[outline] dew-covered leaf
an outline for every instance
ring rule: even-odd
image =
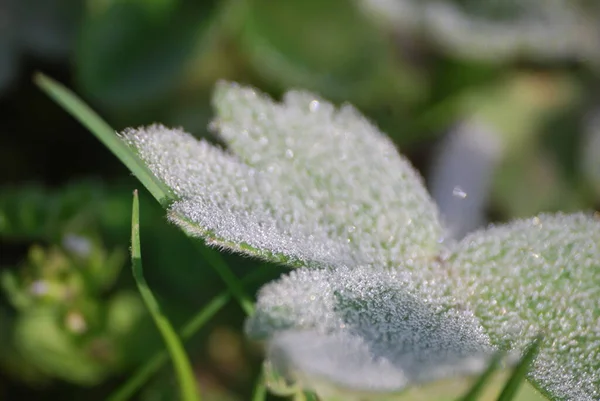
[[[181,131],[156,126],[124,132],[123,139],[134,147],[153,173],[170,187],[179,199],[171,207],[170,218],[193,235],[204,237],[211,243],[280,262],[301,265],[334,265],[372,263],[391,266],[400,259],[411,261],[430,257],[435,254],[443,233],[437,219],[437,209],[427,193],[417,172],[399,155],[391,142],[352,107],[346,105],[337,110],[330,104],[306,92],[288,92],[280,104],[251,89],[232,84],[220,83],[214,101],[218,116],[212,127],[226,140],[235,156]]]
[[[406,159],[400,156],[391,141],[350,105],[344,105],[339,109],[315,95],[304,91],[290,91],[284,95],[282,103],[277,103],[252,89],[222,82],[217,88],[214,100],[217,116],[213,126],[236,154],[250,166],[268,175],[270,186],[284,188],[286,192],[296,195],[300,202],[298,211],[327,230],[327,236],[341,242],[349,242],[370,260],[385,264],[400,259],[417,258],[433,254],[443,233],[438,221],[438,210],[423,185],[421,178]],[[281,207],[286,205],[286,199],[275,199]],[[303,225],[305,217],[301,216],[296,222]]]
[[[361,399],[364,395],[386,397],[416,385],[444,379],[476,375],[486,368],[492,349],[488,344],[488,340],[473,314],[456,304],[452,298],[445,295],[443,280],[436,282],[434,274],[427,278],[428,273],[421,273],[417,284],[413,273],[364,267],[342,268],[332,270],[296,270],[278,280],[263,287],[259,295],[256,312],[247,323],[246,329],[250,337],[267,340],[267,358],[270,365],[290,380],[305,388],[314,389],[322,396],[345,394],[344,399]]]
[[[306,225],[302,226],[288,224],[300,200],[291,196],[286,198],[290,203],[286,211],[290,215],[277,215],[268,196],[286,196],[280,192],[281,188],[270,188],[268,177],[242,163],[234,156],[202,140],[198,140],[184,132],[155,125],[142,130],[129,130],[124,133],[125,140],[136,147],[152,172],[172,189],[179,199],[172,204],[169,214],[170,219],[192,235],[205,238],[208,243],[283,263],[298,264],[322,264],[331,265],[348,261],[349,249],[347,244],[335,243],[326,237],[318,227]]]
[[[597,400],[600,395],[600,220],[596,217],[582,214],[560,215],[544,215],[473,233],[458,244],[447,261],[454,280],[454,293],[465,301],[481,321],[493,344],[503,347],[522,349],[538,332],[546,335],[528,378],[541,390],[555,400]]]

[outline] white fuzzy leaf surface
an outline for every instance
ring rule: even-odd
[[[451,277],[455,277],[454,290],[481,320],[493,343],[520,349],[536,334],[542,332],[546,337],[529,378],[541,390],[557,400],[600,400],[600,221],[597,217],[581,214],[571,215],[544,215],[473,233],[460,242],[453,250],[453,254],[448,260],[452,272]]]
[[[260,292],[255,315],[247,322],[247,333],[254,338],[269,338],[268,359],[273,366],[292,380],[318,391],[321,396],[333,396],[345,391],[362,399],[401,391],[411,386],[452,377],[470,376],[481,372],[485,367],[491,351],[487,337],[473,315],[444,294],[444,288],[434,280],[417,285],[408,270],[393,270],[356,267],[331,270],[313,269],[299,269],[264,287]]]
[[[282,103],[277,103],[252,89],[222,82],[217,88],[214,102],[218,116],[212,125],[227,142],[235,156],[183,132],[158,126],[126,131],[122,136],[138,153],[154,174],[167,184],[180,199],[171,206],[170,218],[191,234],[206,238],[209,242],[276,261],[299,265],[335,265],[366,263],[392,266],[396,260],[418,260],[435,254],[443,233],[438,221],[438,212],[423,185],[421,178],[405,159],[400,156],[389,139],[350,106],[339,109],[309,93],[293,91],[286,94]]]

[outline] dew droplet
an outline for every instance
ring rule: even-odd
[[[467,193],[459,186],[455,186],[452,192],[453,196],[461,199],[465,199],[467,197]]]

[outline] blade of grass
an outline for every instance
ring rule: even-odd
[[[139,225],[139,200],[137,190],[134,191],[132,211],[132,244],[131,248],[132,266],[132,272],[142,298],[154,321],[165,343],[172,360],[175,369],[182,401],[195,401],[200,400],[200,396],[191,364],[177,335],[166,317],[161,311],[158,303],[144,278],[142,264]]]
[[[129,377],[127,381],[120,386],[106,401],[125,401],[131,398],[150,378],[154,374],[161,368],[168,358],[168,354],[165,350],[161,350],[152,357],[141,367]],[[179,332],[180,337],[184,340],[187,340],[195,334],[217,313],[231,300],[232,294],[230,290],[227,290],[216,296],[210,301],[186,323],[183,326]],[[268,270],[261,266],[258,270],[250,274],[242,280],[242,284],[247,284],[260,281],[262,282]]]
[[[537,336],[528,347],[524,354],[514,369],[513,373],[503,388],[503,389],[499,396],[497,401],[509,401],[514,399],[522,383],[525,381],[527,373],[531,363],[537,354],[540,345],[542,340],[542,336]]]
[[[138,157],[124,142],[120,140],[115,131],[96,113],[76,95],[71,90],[49,77],[39,72],[34,75],[34,81],[39,88],[60,105],[70,114],[91,132],[132,172],[163,207],[166,207],[173,198],[171,191],[159,180],[154,176]]]
[[[238,278],[232,272],[217,250],[204,246],[197,242],[197,249],[204,259],[208,261],[211,266],[215,269],[227,286],[229,290],[236,299],[246,314],[249,316],[254,313],[254,306],[252,300],[246,293]]]
[[[265,383],[265,379],[263,371],[262,372],[262,368],[260,374],[257,379],[252,400],[253,401],[264,401],[266,398],[267,392]]]
[[[479,376],[475,382],[470,388],[466,394],[459,400],[463,401],[476,401],[480,395],[485,386],[491,379],[498,368],[499,363],[503,355],[501,352],[497,352],[492,358],[488,366],[484,372]]]

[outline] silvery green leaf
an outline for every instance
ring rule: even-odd
[[[457,296],[462,297],[481,321],[493,344],[520,349],[535,335],[541,332],[546,336],[530,375],[530,380],[542,391],[555,400],[597,400],[600,395],[600,219],[584,214],[560,215],[543,215],[527,220],[523,220],[477,232],[468,236],[453,249],[453,253],[447,260]]]
[[[421,273],[418,285],[412,272],[365,267],[341,268],[333,270],[313,269],[299,269],[264,287],[259,294],[256,312],[247,323],[246,329],[251,338],[267,340],[267,362],[290,380],[305,388],[316,390],[323,397],[345,394],[344,399],[384,398],[415,386],[444,379],[476,375],[485,369],[492,350],[487,338],[474,315],[457,303],[447,293],[443,280],[436,282],[436,273]]]
[[[541,60],[554,59],[581,59],[597,63],[600,58],[600,53],[596,44],[598,32],[595,14],[572,1],[564,0],[513,0],[491,1],[467,0],[460,1],[440,0],[429,1],[411,0],[357,0],[367,12],[401,32],[410,31],[414,34],[425,36],[441,48],[456,55],[472,59],[495,60],[503,60],[524,57]]]
[[[226,141],[234,155],[224,151],[179,130],[172,130],[157,125],[142,129],[125,131],[122,138],[134,147],[153,173],[168,185],[180,199],[171,206],[170,218],[193,235],[202,236],[212,243],[272,260],[299,265],[334,265],[372,263],[389,266],[401,259],[408,261],[428,258],[435,254],[443,234],[437,218],[437,210],[424,187],[420,176],[404,158],[399,155],[391,142],[351,106],[344,106],[339,109],[310,93],[293,91],[286,94],[282,103],[276,103],[253,89],[221,82],[214,97],[217,117],[212,126]]]

